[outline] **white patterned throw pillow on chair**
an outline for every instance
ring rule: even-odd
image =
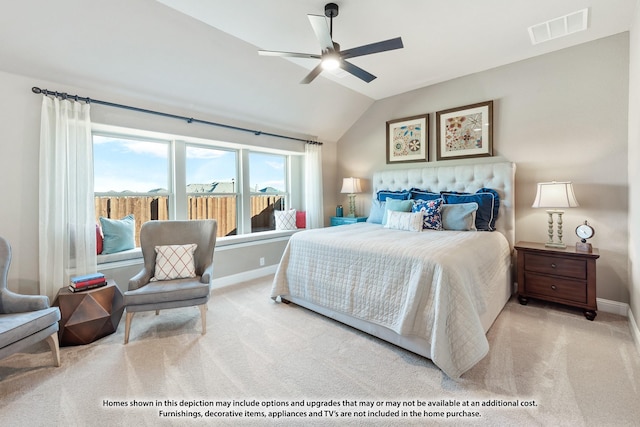
[[[274,212],[276,224],[276,230],[297,230],[296,221],[296,209],[291,209],[289,210],[275,210]]]
[[[170,280],[184,278],[191,278],[196,276],[195,271],[194,253],[198,244],[188,244],[186,245],[178,245],[156,246],[155,250],[157,254],[155,269],[155,280]]]

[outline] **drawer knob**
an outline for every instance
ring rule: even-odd
[[[557,289],[556,285],[551,285],[551,289],[555,291],[556,289],[557,291]]]
[[[552,262],[551,267],[555,269],[556,267],[557,269],[557,264],[553,263]]]

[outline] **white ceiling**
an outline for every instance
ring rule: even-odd
[[[630,13],[636,0],[395,0],[344,0],[334,2],[339,5],[339,15],[333,19],[333,40],[340,43],[342,50],[400,36],[403,40],[404,49],[355,58],[349,61],[377,76],[376,80],[368,84],[346,73],[340,78],[329,75],[332,80],[376,100],[436,83],[611,35],[628,30]],[[244,0],[240,1],[158,0],[158,1],[262,49],[320,54],[320,47],[307,18],[307,14],[324,15],[325,0]],[[530,41],[527,27],[586,8],[590,8],[589,30],[563,39],[535,46]],[[302,59],[295,62],[309,69],[317,65],[317,60]],[[307,74],[307,70],[301,69],[296,83]],[[263,58],[263,61],[281,61],[281,58]]]
[[[241,121],[263,126],[262,130],[281,130],[295,136],[315,137],[327,141],[337,141],[375,100],[618,33],[627,31],[636,0],[384,0],[339,0],[340,14],[334,20],[333,37],[345,49],[401,36],[405,49],[354,58],[350,62],[378,76],[369,85],[348,74],[338,77],[324,73],[309,85],[300,85],[299,81],[317,64],[311,59],[292,61],[284,58],[258,56],[257,49],[319,53],[319,47],[306,15],[323,13],[326,0],[69,0],[16,2],[12,0],[0,0],[0,70],[86,89],[81,95],[96,98],[92,91],[130,96],[193,112],[194,117],[205,114],[233,124]],[[530,44],[528,26],[589,7],[589,28],[585,31],[537,45]]]

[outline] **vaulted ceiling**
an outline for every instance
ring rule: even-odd
[[[86,89],[89,97],[92,89],[107,88],[119,95],[127,95],[218,118],[244,122],[328,141],[336,141],[376,100],[447,80],[626,31],[636,0],[485,0],[481,1],[463,0],[351,0],[335,1],[341,9],[333,24],[333,37],[344,49],[401,36],[404,44],[403,49],[355,58],[350,61],[378,77],[368,84],[344,72],[336,75],[325,72],[310,84],[301,86],[300,81],[318,62],[313,59],[288,59],[258,56],[257,49],[318,53],[320,49],[306,15],[324,13],[325,0],[109,0],[47,0],[17,2],[4,0],[0,21],[0,70]],[[586,8],[589,13],[587,30],[535,45],[531,43],[527,27]]]

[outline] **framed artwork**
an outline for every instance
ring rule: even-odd
[[[437,112],[436,116],[437,160],[493,156],[492,138],[493,118],[493,101],[479,103],[465,106]]]
[[[423,162],[428,161],[429,145],[429,114],[415,116],[386,122],[387,132],[386,138],[387,142],[386,153],[387,151],[387,164],[407,162]]]

